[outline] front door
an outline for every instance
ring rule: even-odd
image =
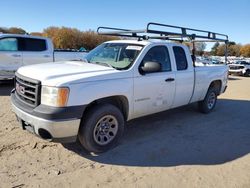
[[[149,49],[142,61],[142,62],[153,61],[160,63],[162,65],[162,69],[160,72],[156,72],[152,73],[142,74],[134,78],[134,113],[135,117],[134,118],[154,113],[170,109],[174,99],[175,89],[175,75],[172,71],[171,64],[169,56],[168,48],[165,46],[156,46]]]

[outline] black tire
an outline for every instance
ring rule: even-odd
[[[217,100],[217,94],[218,90],[214,88],[209,88],[207,93],[203,101],[198,102],[198,104],[200,112],[205,113],[205,114],[209,113],[215,108]]]
[[[99,153],[104,152],[114,147],[122,137],[124,130],[124,117],[120,110],[116,106],[109,104],[101,104],[93,106],[86,114],[81,123],[78,135],[79,140],[82,146],[89,152]]]
[[[250,70],[249,69],[247,70],[246,71],[244,75],[246,77],[250,77]]]

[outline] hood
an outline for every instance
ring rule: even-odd
[[[86,79],[84,81],[91,81],[93,80],[89,80],[89,78],[112,73],[119,72],[119,71],[113,68],[104,66],[102,65],[92,64],[84,62],[78,61],[68,61],[64,62],[57,62],[40,64],[34,65],[26,66],[19,68],[17,72],[22,75],[27,77],[41,81],[43,85],[51,85],[56,86],[65,83],[80,81],[83,81],[82,79]]]

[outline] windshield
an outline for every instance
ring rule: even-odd
[[[90,63],[94,63],[115,68],[116,69],[128,69],[133,63],[140,52],[142,50],[143,46],[139,45],[122,43],[105,43],[100,45],[88,53],[85,57],[86,60]]]

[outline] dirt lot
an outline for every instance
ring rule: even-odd
[[[87,155],[78,145],[74,144],[63,145],[44,141],[20,129],[11,110],[10,105],[9,93],[14,84],[9,83],[0,84],[0,187],[198,187],[241,187],[246,188],[250,186],[250,78],[236,77],[231,77],[229,81],[229,87],[226,93],[220,96],[215,111],[209,115],[200,114],[197,110],[195,105],[191,105],[136,120],[129,123],[123,140],[119,146],[108,152],[98,156]]]

